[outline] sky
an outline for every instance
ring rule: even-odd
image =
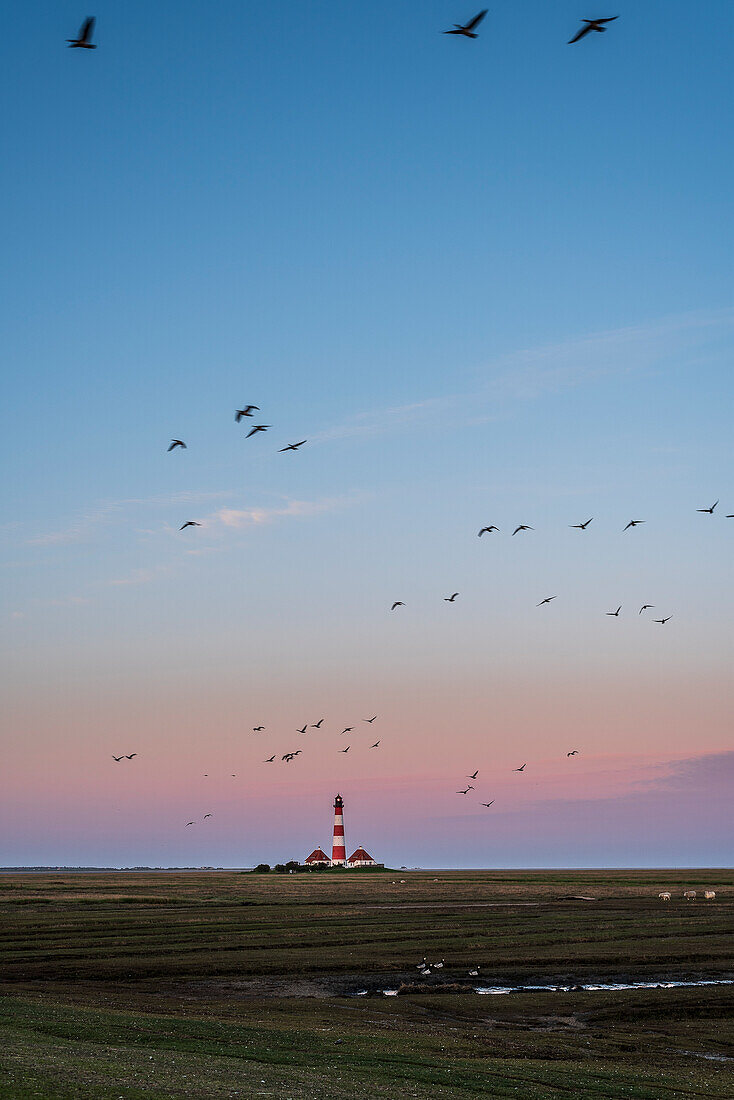
[[[607,32],[567,45],[588,10],[569,0],[493,6],[474,41],[440,33],[475,10],[432,0],[419,5],[227,2],[96,3],[96,51],[66,49],[88,11],[40,0],[14,11],[14,31],[1,42],[2,147],[11,151],[0,184],[3,241],[0,566],[3,675],[0,864],[244,866],[301,857],[330,842],[333,795],[344,795],[347,843],[393,866],[730,866],[733,786],[732,383],[732,4],[618,3]],[[234,409],[257,404],[256,420],[235,424]],[[476,791],[456,794],[477,768]],[[248,440],[251,422],[270,426]]]

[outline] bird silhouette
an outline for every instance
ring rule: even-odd
[[[590,20],[584,19],[581,21],[585,24],[567,44],[572,44],[578,41],[593,31],[601,33],[605,32],[607,28],[604,24],[606,24],[618,18],[617,15],[612,17],[602,18]]]
[[[291,444],[285,447],[280,449],[280,452],[289,451],[295,451],[305,444],[308,440],[304,440],[297,443]]]
[[[525,762],[523,765],[517,768],[513,769],[513,771],[521,772],[524,771],[525,767],[527,766]]]
[[[253,411],[260,411],[258,406],[251,405],[247,405],[242,409],[235,410],[235,421],[238,423],[245,417],[252,417]]]
[[[394,611],[397,607],[404,606],[405,606],[404,602],[400,601],[396,601],[392,604],[391,609],[391,611]]]
[[[167,451],[170,452],[177,448],[187,449],[186,443],[179,439],[172,439]]]
[[[536,607],[543,606],[544,604],[548,604],[557,597],[556,596],[553,596],[542,599],[536,606],[538,606]]]
[[[203,525],[199,522],[195,521],[187,521],[179,528],[180,532],[189,527],[200,527]]]
[[[187,823],[185,827],[187,827],[196,823],[195,821],[191,821]]]
[[[266,431],[271,426],[267,425],[256,425],[247,434],[246,438],[249,438],[257,433]]]
[[[300,734],[305,735],[308,727],[307,723],[301,728],[296,731]]]
[[[125,759],[131,760],[132,759],[138,755],[137,753],[133,753],[125,756]]]
[[[124,757],[125,759],[124,755],[122,756],[114,756],[114,753],[112,757],[116,762],[120,762]]]
[[[714,511],[719,502],[718,498],[717,500],[711,507],[707,508],[701,508],[697,509],[697,512],[702,513],[713,514]]]
[[[478,776],[478,770],[477,770],[472,774],[467,776],[467,778],[469,778],[473,780],[476,780]]]
[[[97,49],[96,45],[92,44],[90,40],[93,33],[96,20],[95,17],[87,17],[84,21],[76,39],[67,39],[69,45],[68,48],[74,48]]]
[[[319,720],[317,721],[319,722],[313,723],[311,728],[314,728],[319,729],[323,723],[324,719],[323,718]]]
[[[672,618],[672,615],[656,620],[652,620],[656,623],[659,623],[663,625]]]
[[[515,535],[520,531],[535,530],[530,526],[522,524],[516,527],[512,534]]]
[[[488,9],[483,9],[464,25],[458,24],[453,25],[454,29],[443,32],[450,35],[459,35],[474,39],[478,37],[477,33],[473,33],[475,29],[482,21],[486,15]]]
[[[265,730],[266,727],[260,726],[256,727],[253,727],[253,732],[259,732]]]
[[[608,616],[614,617],[618,617],[621,609],[621,605],[615,610],[617,611],[605,613]]]
[[[484,527],[477,533],[480,538],[484,533],[490,533],[494,531],[499,532],[499,528],[493,525],[488,526]]]
[[[638,613],[638,615],[647,610],[650,609],[654,608],[655,605],[650,605],[644,604],[646,605],[642,605]]]
[[[376,715],[372,717],[373,718],[362,720],[364,721],[371,724],[372,723],[376,720],[377,716]]]
[[[593,517],[582,523],[569,525],[569,527],[582,530],[586,530],[586,529],[592,521]]]
[[[204,815],[203,819],[205,820],[210,817],[213,816],[212,813],[208,813]]]
[[[643,520],[631,520],[625,527],[623,530],[626,531],[627,529],[635,527],[646,522]]]
[[[578,754],[578,750],[573,750],[569,752],[567,752],[567,757],[570,757]]]
[[[444,602],[454,602],[456,598],[459,594],[458,592],[454,592],[450,597],[444,598]]]
[[[374,748],[375,748],[379,746],[381,742],[378,739],[378,741],[371,746],[369,747]]]
[[[351,746],[348,746],[342,750],[338,750],[343,753],[347,753],[350,749]]]
[[[275,755],[274,755],[269,758],[268,758],[264,761],[263,762],[267,763],[274,762],[275,758]]]
[[[486,803],[482,803],[481,805],[488,808],[489,807],[493,804],[495,800],[491,800],[490,802]]]
[[[353,731],[354,727],[347,727],[343,729],[342,734],[342,735],[346,733],[346,732],[350,732]]]
[[[456,792],[456,794],[466,795],[468,794],[470,790],[474,790],[475,788],[473,786],[469,785],[466,789],[462,790]]]

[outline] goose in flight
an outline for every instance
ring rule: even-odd
[[[652,620],[656,623],[659,623],[663,625],[672,618],[672,615],[656,620]]]
[[[247,434],[246,438],[249,438],[257,433],[266,431],[271,426],[263,425],[256,425]]]
[[[615,610],[617,611],[605,613],[608,616],[614,617],[618,617],[621,609],[621,605]]]
[[[569,527],[582,530],[586,530],[586,529],[592,521],[593,517],[582,523],[569,525]]]
[[[380,744],[381,743],[379,739],[378,741],[371,746],[370,747],[374,749],[375,748],[377,748]]]
[[[296,451],[308,441],[304,440],[297,443],[294,443],[280,449],[280,452],[289,451]]]
[[[308,727],[307,723],[301,728],[296,731],[300,734],[305,735]]]
[[[376,720],[377,716],[376,715],[372,717],[373,718],[362,720],[370,724],[374,722]]]
[[[167,451],[170,452],[177,448],[187,449],[187,446],[185,442],[179,439],[172,439]]]
[[[115,756],[114,753],[112,757],[116,762],[120,762],[123,759],[126,757],[124,755],[120,756]]]
[[[618,18],[617,15],[612,17],[600,18],[591,20],[585,19],[581,20],[585,24],[567,44],[572,44],[580,40],[592,31],[602,33],[606,31],[606,24]]]
[[[90,42],[93,33],[96,20],[95,17],[89,17],[85,19],[76,39],[67,39],[68,44],[68,48],[77,48],[94,49],[98,47]]]
[[[311,728],[321,729],[320,728],[324,720],[323,718],[322,718],[312,725]]]
[[[391,611],[393,611],[398,607],[405,606],[404,602],[400,601],[396,601],[392,604],[391,609]]]
[[[526,766],[527,766],[525,762],[523,765],[517,768],[513,769],[513,771],[519,772],[523,772]]]
[[[548,604],[557,597],[556,596],[553,596],[545,598],[536,605],[537,607],[542,606],[546,604]]]
[[[517,534],[518,532],[522,531],[535,530],[530,526],[522,524],[517,526],[513,532],[513,536]]]
[[[180,532],[189,527],[200,527],[203,525],[199,522],[195,521],[187,521],[179,528]]]
[[[132,759],[139,754],[135,753],[132,753],[125,756],[125,759],[131,760]]]
[[[711,507],[707,508],[701,508],[697,509],[697,512],[702,513],[713,514],[714,511],[719,502],[718,498],[717,500]]]
[[[352,732],[354,728],[355,727],[347,727],[343,729],[342,734],[342,735],[348,732]]]
[[[567,757],[570,757],[578,754],[580,750],[574,750],[567,752]]]
[[[491,800],[490,802],[481,804],[482,806],[488,808],[493,804],[495,800]]]
[[[444,602],[454,602],[456,598],[459,594],[458,592],[454,592],[450,597],[444,598]]]
[[[193,821],[191,821],[187,823],[186,824],[185,828],[186,827],[193,825],[197,822]]]
[[[275,758],[275,755],[274,755],[269,758],[268,758],[263,762],[268,763],[274,762]]]
[[[626,531],[627,529],[635,527],[646,522],[643,520],[630,520],[623,530]]]
[[[487,14],[487,9],[483,9],[464,25],[458,24],[453,25],[454,29],[442,32],[446,34],[463,36],[474,39],[478,37],[474,31],[479,25]]]
[[[478,533],[478,536],[481,537],[485,533],[490,533],[494,531],[499,532],[499,528],[493,525],[483,527]]]
[[[477,770],[472,774],[466,777],[472,780],[476,780],[478,776],[478,770]]]
[[[638,615],[649,609],[653,609],[655,605],[651,605],[645,604],[646,605],[642,605],[638,613]]]
[[[253,411],[260,411],[259,407],[252,405],[247,405],[242,409],[235,410],[235,421],[238,423],[245,417],[252,417]]]
[[[205,820],[210,817],[213,816],[212,813],[208,813],[204,815],[203,819]]]
[[[256,726],[258,727],[253,727],[253,732],[258,732],[262,731],[266,729],[266,727],[260,726]]]
[[[348,746],[342,750],[338,750],[343,753],[347,753],[350,749],[351,746]]]
[[[468,794],[470,790],[474,790],[475,789],[472,785],[468,785],[466,789],[455,792],[458,794],[466,795]]]

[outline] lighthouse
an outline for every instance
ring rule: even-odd
[[[343,818],[343,803],[341,795],[337,794],[334,803],[334,823],[333,834],[332,857],[331,861],[332,866],[345,864],[346,858],[345,840]]]

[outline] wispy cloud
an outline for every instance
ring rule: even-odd
[[[240,528],[266,525],[280,519],[291,517],[309,517],[331,512],[345,506],[349,502],[344,498],[327,499],[312,501],[290,500],[278,505],[268,507],[232,508],[222,508],[213,514],[209,521],[221,524],[226,528]]]

